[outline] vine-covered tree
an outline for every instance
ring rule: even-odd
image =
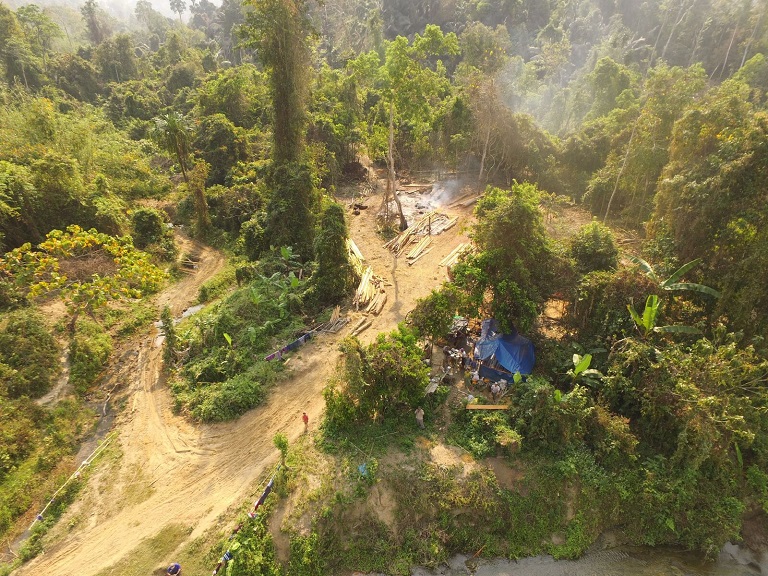
[[[354,272],[349,262],[348,251],[346,241],[348,234],[344,211],[342,206],[334,202],[328,205],[324,211],[320,223],[320,229],[315,240],[315,257],[317,264],[317,269],[312,278],[311,283],[315,299],[319,304],[336,304],[347,295],[353,286],[354,278]]]
[[[313,223],[317,200],[310,167],[303,157],[309,65],[309,33],[308,2],[304,0],[249,0],[245,3],[253,9],[246,12],[246,22],[243,28],[247,46],[256,47],[260,59],[268,71],[272,98],[273,132],[272,165],[268,180],[272,193],[267,209],[265,235],[273,246],[292,246],[300,255],[312,254]]]

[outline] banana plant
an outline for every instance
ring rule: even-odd
[[[696,266],[701,262],[701,257],[687,263],[682,266],[670,276],[664,280],[660,279],[650,264],[641,258],[633,255],[627,256],[631,262],[639,266],[642,271],[653,281],[658,284],[659,288],[666,291],[680,291],[684,290],[691,291],[708,295],[714,298],[720,298],[721,294],[716,290],[703,284],[684,282],[678,282],[687,272]]]
[[[650,334],[655,333],[675,333],[700,334],[700,330],[694,327],[682,325],[675,325],[657,326],[656,323],[661,304],[657,295],[649,295],[646,301],[645,307],[642,316],[636,311],[632,303],[627,305],[630,314],[643,338],[647,339]]]
[[[601,372],[595,369],[589,368],[592,360],[592,354],[586,354],[583,356],[574,353],[573,358],[573,368],[569,369],[565,374],[571,378],[573,384],[581,382],[590,386],[595,386],[603,376]]]

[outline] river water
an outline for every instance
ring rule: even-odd
[[[768,552],[757,554],[727,543],[716,562],[705,562],[699,554],[675,550],[654,548],[622,547],[591,552],[574,561],[557,561],[549,556],[541,556],[512,561],[500,559],[492,560],[470,558],[466,556],[455,556],[445,565],[433,570],[418,568],[412,569],[412,576],[638,576],[768,576]]]

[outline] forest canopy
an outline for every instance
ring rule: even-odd
[[[547,459],[562,481],[578,487],[593,524],[577,516],[557,554],[575,556],[593,542],[600,526],[635,523],[628,530],[633,543],[681,545],[714,554],[726,540],[738,537],[744,514],[768,512],[767,402],[768,260],[768,20],[764,1],[463,0],[221,0],[170,0],[171,18],[143,0],[122,11],[100,0],[72,4],[0,2],[0,483],[0,536],[45,494],[35,474],[64,473],[84,432],[89,394],[95,393],[116,343],[155,318],[143,298],[195,268],[194,250],[178,254],[179,237],[225,249],[230,264],[200,290],[200,301],[215,304],[176,332],[170,310],[163,315],[168,379],[177,412],[201,422],[234,419],[263,400],[282,369],[264,357],[330,316],[329,307],[348,304],[359,273],[348,262],[349,213],[343,205],[350,189],[367,194],[387,180],[382,236],[395,234],[406,218],[389,219],[389,197],[397,204],[396,181],[417,174],[456,174],[479,193],[468,234],[473,246],[452,269],[450,280],[417,305],[412,323],[367,345],[347,338],[337,380],[328,391],[328,434],[343,434],[347,426],[411,417],[428,381],[418,342],[439,340],[457,312],[475,321],[493,315],[503,329],[531,333],[542,362],[530,379],[516,381],[510,409],[491,416],[460,414],[447,437],[481,459],[497,450]],[[446,537],[425,558],[432,561],[472,540],[448,519],[435,516],[433,529]],[[563,206],[587,211],[586,224],[564,242],[547,232]],[[52,408],[41,400],[55,388],[65,350],[74,384],[73,398]],[[541,328],[548,304],[562,307],[565,337],[556,338]],[[61,300],[67,305],[61,319],[45,312]],[[508,542],[498,548],[500,554],[521,554]],[[524,551],[542,552],[540,541]]]

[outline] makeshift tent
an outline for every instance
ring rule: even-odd
[[[535,363],[534,348],[530,340],[522,336],[515,330],[507,335],[499,333],[496,321],[491,318],[482,322],[481,337],[475,345],[475,357],[480,361],[479,374],[482,378],[488,378],[493,381],[504,379],[509,381],[516,372],[522,375],[531,374]]]

